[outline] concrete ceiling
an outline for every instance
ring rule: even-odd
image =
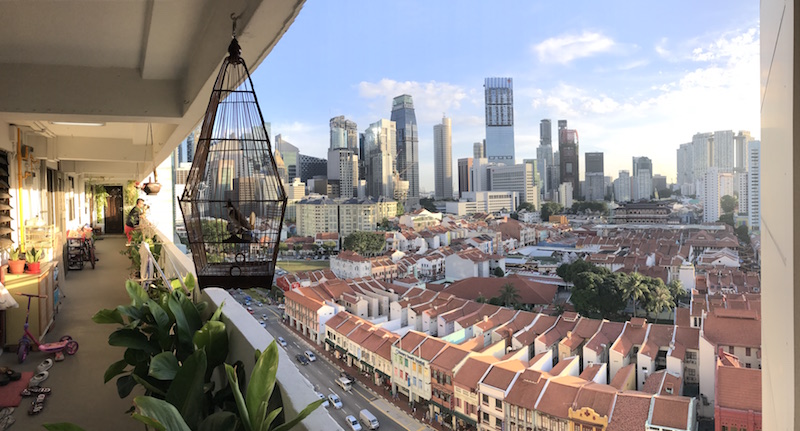
[[[35,153],[50,160],[78,160],[95,178],[130,179],[141,172],[141,163],[163,162],[200,121],[207,106],[212,86],[227,50],[231,34],[231,14],[240,15],[237,32],[243,56],[251,71],[262,62],[292,23],[305,0],[70,0],[29,0],[17,2],[0,2],[0,14],[3,18],[0,36],[0,122],[28,127],[39,136],[46,137],[47,151]],[[146,149],[148,123],[153,125],[154,145]],[[58,122],[97,123],[101,126],[53,124]]]

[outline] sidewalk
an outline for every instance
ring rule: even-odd
[[[452,428],[444,426],[435,422],[429,424],[425,419],[425,413],[429,410],[418,403],[415,414],[406,396],[399,393],[397,399],[392,399],[390,393],[386,389],[375,384],[356,367],[349,367],[344,359],[337,359],[331,351],[320,350],[317,346],[311,343],[299,332],[294,327],[287,325],[285,321],[279,319],[283,325],[293,332],[308,346],[315,351],[317,356],[323,356],[336,368],[346,372],[356,379],[361,386],[369,391],[377,398],[373,403],[381,408],[385,413],[402,424],[406,429],[418,431],[425,430],[452,431]]]

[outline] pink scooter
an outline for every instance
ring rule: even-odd
[[[20,296],[26,296],[28,300],[26,319],[24,326],[24,334],[20,340],[17,352],[19,363],[23,363],[27,357],[32,348],[39,351],[46,352],[54,352],[58,356],[60,352],[64,351],[69,355],[74,355],[77,351],[79,346],[77,341],[73,340],[71,336],[67,335],[63,336],[58,342],[50,343],[40,343],[34,335],[29,330],[29,320],[31,300],[33,298],[47,299],[47,296],[36,295],[24,293],[14,293]],[[33,348],[30,343],[34,344]]]

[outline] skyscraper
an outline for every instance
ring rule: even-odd
[[[471,172],[473,164],[473,158],[460,158],[457,162],[459,199],[463,196],[463,193],[473,191],[471,181]]]
[[[293,180],[296,177],[300,177],[300,170],[298,167],[299,149],[287,141],[283,140],[281,134],[275,135],[275,147],[280,153],[286,167],[289,181]]]
[[[693,159],[693,152],[692,143],[681,144],[677,152],[677,184],[680,188],[682,195],[690,195],[694,194],[694,182]]]
[[[366,167],[367,194],[376,198],[383,196],[389,198],[394,196],[394,167],[392,150],[395,146],[397,134],[395,121],[382,119],[370,125],[364,134],[364,152],[368,160]]]
[[[577,200],[580,195],[579,156],[579,143],[578,134],[576,130],[567,129],[567,120],[559,120],[558,124],[559,128],[559,147],[560,169],[560,183],[568,182],[572,184],[573,199]]]
[[[626,202],[631,200],[631,183],[630,172],[626,170],[620,170],[618,178],[614,182],[614,197],[617,202]]]
[[[513,78],[485,78],[485,114],[486,132],[485,153],[490,162],[512,165],[515,163],[514,132],[513,87]]]
[[[440,199],[450,199],[453,197],[452,164],[452,148],[451,125],[451,119],[444,117],[442,123],[434,126],[434,156],[435,190],[435,198]]]
[[[409,182],[408,197],[414,199],[419,198],[419,171],[418,138],[417,125],[412,96],[405,94],[394,98],[392,107],[391,120],[395,122],[396,126],[396,162],[395,166],[401,180],[405,180]]]
[[[486,157],[485,150],[485,138],[483,141],[479,142],[475,142],[473,145],[473,158],[475,159],[484,158]]]
[[[344,116],[332,117],[330,121],[330,149],[345,148],[355,151],[358,149],[358,137],[357,124],[350,120],[346,120]]]
[[[537,150],[537,165],[538,173],[540,178],[541,190],[545,194],[553,188],[548,177],[553,163],[552,138],[552,125],[550,119],[542,119],[540,122],[540,144]]]
[[[357,197],[359,158],[355,151],[348,148],[332,148],[328,150],[327,171],[328,182],[337,188],[338,192],[334,197],[348,198]]]
[[[633,201],[642,200],[648,200],[652,197],[653,191],[653,185],[652,160],[647,157],[633,157],[633,175],[631,179],[631,197]]]
[[[735,161],[734,133],[731,129],[726,131],[718,131],[714,132],[713,141],[713,166],[717,167],[720,173],[733,172]]]
[[[603,201],[605,197],[604,162],[602,152],[587,152],[585,155],[586,170],[585,175],[586,193],[584,193],[588,201]]]
[[[693,164],[693,175],[695,182],[701,181],[703,179],[706,169],[712,165],[713,157],[713,133],[698,133],[694,135],[692,140],[693,154],[692,160]]]
[[[720,216],[720,202],[721,198],[720,187],[720,174],[718,168],[715,167],[711,167],[707,169],[703,179],[702,201],[703,205],[703,222],[708,223],[716,222]]]
[[[751,230],[758,231],[760,230],[761,175],[761,156],[760,152],[761,142],[757,140],[748,142],[748,181],[749,185],[748,202],[748,223]]]
[[[735,161],[734,170],[738,172],[743,172],[747,171],[748,163],[748,145],[753,139],[751,136],[749,131],[741,131],[734,137],[735,155]]]

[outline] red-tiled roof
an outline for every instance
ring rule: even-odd
[[[555,376],[559,375],[567,368],[575,363],[580,361],[580,356],[571,356],[573,357],[566,358],[558,362],[549,372],[551,374]]]
[[[579,377],[588,381],[593,380],[601,370],[604,364],[592,364],[585,368]]]
[[[760,348],[761,344],[761,322],[758,317],[746,312],[748,310],[724,310],[731,313],[724,313],[717,309],[707,315],[703,323],[703,336],[716,346],[727,345],[745,347]]]
[[[554,285],[539,283],[517,275],[513,275],[504,278],[488,277],[473,277],[460,280],[447,287],[444,291],[461,298],[475,300],[482,296],[487,299],[499,296],[503,285],[510,283],[515,287],[519,296],[519,301],[524,304],[549,304],[553,302],[557,289]]]
[[[540,314],[535,323],[528,329],[514,336],[523,346],[528,346],[533,344],[536,337],[537,337],[555,324],[558,319],[558,316],[551,316]]]
[[[604,353],[603,350],[610,347],[619,336],[622,331],[624,326],[624,322],[619,322],[603,321],[603,322],[597,333],[589,339],[585,346],[597,353]],[[606,347],[602,347],[604,343]]]
[[[508,393],[505,397],[504,401],[512,405],[523,407],[527,409],[533,410],[541,392],[551,374],[546,372],[527,369],[521,373]]]
[[[727,366],[718,361],[716,371],[716,375],[717,387],[716,391],[715,404],[720,407],[746,411],[752,410],[756,412],[762,412],[762,384],[761,386],[762,375],[761,370],[753,368],[743,368],[735,366]]]
[[[539,336],[536,340],[541,342],[546,346],[551,346],[554,344],[559,342],[567,333],[575,328],[577,321],[572,319],[571,317],[567,317],[568,312],[566,312],[560,316],[558,321],[555,325]]]
[[[635,362],[625,366],[618,370],[616,374],[613,377],[610,385],[622,391],[624,387],[631,375],[636,373],[636,366]]]
[[[454,345],[450,344],[435,357],[431,362],[431,366],[444,370],[447,372],[452,372],[456,365],[462,361],[470,352],[462,349]]]
[[[689,429],[689,415],[692,403],[694,402],[693,398],[678,396],[667,396],[657,395],[653,397],[652,408],[650,423],[655,426],[666,427],[677,429]]]
[[[559,418],[567,419],[569,416],[568,410],[572,407],[579,390],[583,386],[587,384],[587,381],[573,376],[563,376],[551,378],[539,400],[536,406],[536,410],[545,414]]]
[[[454,376],[453,381],[463,387],[467,388],[472,392],[476,392],[479,380],[481,379],[486,371],[493,363],[497,362],[497,359],[492,356],[474,356],[467,359],[466,361]]]
[[[449,344],[433,337],[427,337],[422,343],[419,347],[412,352],[415,355],[427,361],[431,360]]]
[[[644,429],[648,418],[651,399],[650,395],[635,391],[623,391],[618,393],[607,431],[640,431]]]
[[[609,416],[612,410],[618,392],[616,388],[608,385],[589,382],[580,389],[575,399],[573,410],[588,407],[592,408],[595,412],[602,416]]]
[[[624,356],[627,356],[631,349],[636,345],[641,345],[644,341],[647,331],[647,327],[645,319],[639,318],[635,318],[625,323],[624,329],[612,346],[611,349],[620,353]]]
[[[323,302],[307,297],[293,291],[288,291],[283,293],[287,301],[294,302],[307,309],[314,312],[318,311],[324,305]]]
[[[518,372],[520,372],[526,368],[527,363],[517,360],[510,360],[493,364],[489,371],[480,383],[502,390],[506,390]]]
[[[655,359],[660,349],[668,350],[673,337],[674,325],[651,324],[645,341],[639,353],[640,353],[652,359]]]
[[[416,349],[424,340],[428,338],[427,334],[425,334],[415,331],[409,331],[399,340],[397,344],[397,348],[410,353]]]

